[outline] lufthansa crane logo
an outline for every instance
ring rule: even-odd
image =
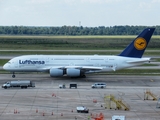
[[[145,39],[143,38],[137,38],[134,43],[135,48],[138,50],[142,50],[146,48],[147,43]]]

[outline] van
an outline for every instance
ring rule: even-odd
[[[95,83],[90,87],[95,88],[106,88],[106,83]]]

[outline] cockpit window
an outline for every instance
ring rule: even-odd
[[[6,62],[9,64],[11,64],[11,62]]]

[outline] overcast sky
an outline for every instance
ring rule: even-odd
[[[160,0],[0,0],[0,26],[9,26],[14,25],[21,26],[65,26],[63,25],[70,26],[78,26],[80,25],[86,27],[93,27],[104,26],[109,27],[107,26],[124,25],[142,25],[149,26],[160,25]]]

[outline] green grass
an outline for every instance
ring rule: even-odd
[[[143,66],[160,66],[156,64],[142,64],[144,65],[140,65]]]
[[[64,49],[62,50],[56,49],[60,51],[52,50],[54,51],[50,50],[47,49],[43,51],[33,50],[27,51],[29,50],[16,50],[18,51],[8,50],[0,51],[0,55],[13,55],[17,56],[22,55],[27,55],[31,54],[33,55],[37,54],[50,55],[95,55],[93,54],[102,55],[117,55],[123,51],[121,50],[113,50],[115,49],[111,50],[78,50]],[[144,54],[144,56],[159,56],[159,50],[157,51],[146,51]]]
[[[20,39],[33,38],[38,38],[36,39],[45,38],[51,38],[49,39],[56,38],[61,38],[59,39],[64,38],[134,38],[138,35],[89,35],[75,36],[64,35],[62,36],[63,35],[58,36],[54,35],[36,35],[38,36],[34,35],[0,35],[0,39],[4,38],[11,39],[16,38]],[[152,38],[160,38],[160,35],[153,35]]]
[[[0,36],[0,48],[6,50],[4,49],[24,50],[24,49],[28,50],[32,49],[33,50],[47,50],[45,49],[53,50],[62,49],[67,50],[65,49],[78,50],[76,49],[85,50],[96,50],[117,49],[123,49],[132,41],[135,36]],[[155,49],[159,49],[160,47],[160,36],[153,36],[148,48]]]
[[[160,62],[160,58],[155,58],[155,61]]]
[[[2,66],[10,60],[7,59],[0,59],[0,66]]]
[[[89,35],[83,36],[66,36],[68,35],[64,36],[66,35],[62,36],[52,36],[48,35],[44,36],[38,35],[39,36],[32,35],[34,36],[27,35],[29,36],[25,35],[0,35],[0,39],[63,39],[61,38],[67,39],[65,38],[70,39],[78,39],[76,38],[81,39],[85,39],[92,38],[90,39],[97,38],[134,38],[137,36],[131,35],[124,36],[118,35],[112,35],[106,36],[94,35],[96,36],[92,35],[94,36]],[[156,36],[156,38],[160,38],[160,36]]]
[[[160,75],[160,69],[122,69],[124,70],[119,70],[119,71],[104,73],[106,74],[110,74],[113,75],[111,74],[117,75],[121,74],[122,75]]]

